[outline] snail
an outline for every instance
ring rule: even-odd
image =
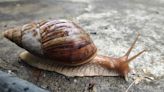
[[[4,32],[4,37],[5,37],[15,43],[19,46],[25,49],[27,51],[21,52],[19,56],[21,59],[23,61],[34,67],[41,69],[50,71],[54,71],[67,76],[122,76],[126,78],[127,80],[127,76],[130,71],[129,62],[136,58],[137,57],[145,51],[144,49],[129,59],[128,57],[137,40],[139,36],[139,33],[132,44],[132,45],[129,49],[126,54],[121,57],[117,58],[113,57],[98,55],[97,54],[97,49],[91,38],[87,32],[81,27],[73,22],[68,20],[64,20],[60,19],[61,20],[51,20],[39,22],[34,22],[26,24],[25,25],[9,29]]]

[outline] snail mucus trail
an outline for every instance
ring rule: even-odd
[[[26,51],[21,53],[20,56],[21,60],[29,64],[30,65],[40,69],[51,71],[54,71],[67,76],[122,76],[126,79],[129,72],[130,72],[129,63],[131,61],[137,57],[145,51],[146,50],[143,50],[132,57],[130,58],[128,57],[136,42],[139,36],[139,33],[129,49],[126,54],[121,57],[116,58],[114,57],[104,56],[100,55],[96,55],[97,49],[95,45],[90,37],[88,33],[85,32],[83,28],[71,21],[67,20],[48,20],[50,21],[36,22],[26,24],[22,26],[13,28],[5,31],[4,34],[5,37],[15,43],[19,46],[23,48],[28,51]]]

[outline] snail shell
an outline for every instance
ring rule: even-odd
[[[72,21],[64,20],[51,20],[49,21],[35,22],[11,29],[8,30],[4,32],[4,36],[15,43],[19,46],[27,50],[27,51],[24,52],[20,54],[20,58],[27,63],[35,67],[46,70],[53,71],[63,74],[67,76],[123,76],[126,78],[130,70],[128,63],[137,57],[145,51],[145,50],[142,51],[133,56],[134,57],[128,58],[128,57],[137,40],[139,35],[137,37],[128,51],[124,56],[117,58],[110,57],[106,56],[101,56],[96,54],[97,49],[90,37],[88,33],[87,33],[79,26],[73,22]]]
[[[12,29],[6,32],[6,37],[25,49],[31,53],[35,55],[48,58],[54,60],[52,61],[58,64],[74,66],[75,65],[80,65],[88,62],[95,57],[96,51],[97,51],[96,47],[90,37],[88,33],[87,33],[80,27],[74,23],[70,21],[66,20],[54,20],[52,21],[46,22],[46,21],[38,23],[31,23],[27,24],[22,27],[18,27],[14,29]]]

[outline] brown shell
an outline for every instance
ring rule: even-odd
[[[87,33],[79,26],[71,21],[65,20],[52,20],[50,21],[39,22],[37,23],[35,22],[24,25],[18,29],[12,29],[6,32],[5,38],[6,37],[15,42],[15,43],[28,51],[33,54],[36,55],[50,59],[52,59],[55,63],[68,65],[72,66],[76,65],[80,65],[88,62],[95,57],[97,49],[90,37],[88,33]],[[19,31],[19,35],[13,36],[13,32],[16,32],[13,30],[15,30]],[[8,35],[9,32],[12,35]],[[15,39],[17,40],[12,40]],[[21,41],[21,45],[20,43]]]
[[[53,20],[55,21],[48,22],[42,26],[41,27],[43,31],[41,33],[41,37],[43,53],[48,57],[56,61],[61,61],[56,63],[71,65],[79,65],[90,61],[87,60],[89,59],[94,56],[95,56],[96,52],[96,48],[94,44],[88,34],[80,27],[74,23],[70,21],[66,21],[62,20],[63,21],[57,20]]]

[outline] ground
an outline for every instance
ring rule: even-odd
[[[16,75],[21,78],[31,82],[37,85],[50,91],[65,92],[124,92],[130,87],[128,91],[131,92],[163,92],[164,88],[164,36],[164,26],[163,28],[164,20],[163,18],[164,14],[164,0],[0,0],[0,70]],[[135,48],[131,54],[131,56],[143,49],[147,49],[148,51],[130,63],[131,68],[133,69],[129,75],[129,80],[127,83],[122,77],[72,77],[67,77],[54,72],[42,71],[38,80],[35,75],[39,74],[38,70],[26,64],[21,62],[18,56],[18,54],[24,50],[19,47],[13,43],[9,41],[2,36],[2,32],[7,29],[15,26],[22,25],[29,22],[41,20],[46,20],[49,19],[68,19],[73,21],[77,23],[83,27],[91,36],[98,49],[98,54],[112,56],[116,57],[124,54],[130,46],[136,35],[139,32],[141,35],[137,43]],[[31,72],[35,70],[35,74]]]

